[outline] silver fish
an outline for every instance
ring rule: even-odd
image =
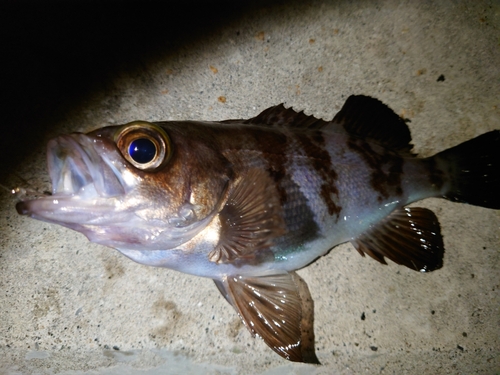
[[[350,242],[359,252],[385,264],[387,259],[423,273],[442,268],[444,251],[438,220],[431,210],[406,205],[431,196],[496,209],[500,209],[500,130],[495,130],[428,158],[418,158],[413,154],[409,129],[403,120],[378,100],[364,96],[351,96],[332,121],[324,121],[279,105],[268,109],[252,119],[215,122],[175,121],[152,123],[138,121],[120,126],[105,127],[86,134],[77,133],[58,137],[49,142],[47,154],[53,195],[17,202],[17,212],[40,220],[65,226],[83,233],[91,241],[114,248],[137,263],[166,268],[213,279],[222,294],[235,309],[252,335],[261,337],[276,353],[291,361],[319,363],[314,349],[313,304],[307,285],[295,272],[342,243]]]

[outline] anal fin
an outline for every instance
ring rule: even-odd
[[[229,303],[233,305],[242,320],[252,335],[261,337],[268,346],[285,359],[292,361],[319,364],[314,349],[314,334],[313,325],[314,313],[313,302],[306,283],[294,272],[257,277],[237,276],[228,276],[221,281],[215,280],[216,285]]]
[[[421,272],[429,272],[441,268],[443,264],[444,247],[438,220],[433,212],[424,208],[398,208],[375,226],[351,242],[361,255],[367,254],[381,263],[386,264],[384,257],[390,259],[396,263]]]

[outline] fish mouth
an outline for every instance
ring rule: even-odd
[[[39,219],[64,225],[68,223],[91,223],[99,218],[102,222],[106,217],[105,213],[114,209],[117,198],[125,195],[132,189],[136,182],[126,163],[114,144],[106,139],[91,136],[80,133],[76,133],[68,135],[63,135],[49,141],[47,148],[47,163],[52,185],[52,194],[40,198],[18,202],[16,208],[19,214],[26,215]]]
[[[48,167],[52,183],[52,194],[61,196],[78,195],[82,197],[89,196],[111,197],[125,194],[126,190],[121,171],[117,167],[117,160],[120,155],[111,159],[109,154],[119,153],[112,149],[109,144],[100,139],[77,133],[78,134],[64,135],[54,139],[49,142],[47,150]]]

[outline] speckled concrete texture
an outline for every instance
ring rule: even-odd
[[[409,121],[416,152],[428,156],[500,126],[500,3],[496,1],[336,1],[232,3],[224,2],[189,3],[181,8],[169,3],[59,3],[3,5],[2,38],[6,38],[3,73],[7,79],[2,95],[1,185],[50,190],[44,157],[46,141],[54,135],[143,119],[149,121],[183,119],[215,120],[250,117],[279,102],[330,120],[351,93],[377,97]],[[15,200],[7,190],[0,190],[0,374],[263,374],[491,374],[500,373],[500,212],[432,198],[416,204],[433,209],[440,221],[446,249],[443,269],[422,275],[393,264],[384,266],[361,256],[349,245],[342,245],[299,273],[307,282],[315,302],[316,349],[322,366],[289,363],[276,355],[262,341],[252,338],[210,280],[135,264],[113,250],[89,243],[82,234],[16,215]]]

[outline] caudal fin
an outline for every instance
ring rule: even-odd
[[[451,201],[461,202],[493,209],[500,209],[500,130],[494,130],[439,153],[434,157],[442,163],[449,166],[449,170],[451,182],[449,191],[442,196]]]

